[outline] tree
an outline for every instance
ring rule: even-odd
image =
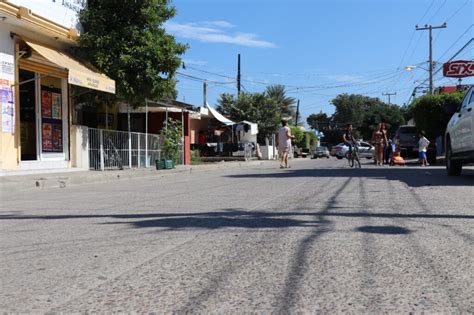
[[[303,141],[305,137],[305,132],[300,128],[296,126],[291,126],[290,129],[291,130],[291,134],[295,137],[294,141],[297,145],[301,146],[301,144]]]
[[[175,15],[175,8],[169,5],[167,0],[124,0],[118,5],[116,0],[93,0],[88,2],[88,6],[80,12],[80,21],[85,31],[80,38],[77,53],[84,58],[91,61],[93,65],[116,81],[117,95],[135,106],[143,104],[146,98],[154,100],[163,99],[175,99],[177,95],[175,88],[176,83],[174,76],[181,63],[179,56],[185,52],[187,46],[177,43],[174,37],[165,32],[163,23]]]
[[[274,99],[270,98],[264,93],[247,93],[243,92],[237,97],[230,94],[221,94],[220,98],[218,102],[217,110],[234,121],[241,121],[246,120],[252,122],[257,123],[259,128],[258,141],[260,143],[264,143],[265,138],[269,137],[277,131],[280,124],[281,116],[280,108]]]
[[[307,122],[311,129],[320,130],[320,128],[323,128],[329,124],[330,118],[331,117],[328,117],[326,113],[321,112],[317,114],[311,114],[306,118]]]
[[[275,101],[281,110],[281,114],[283,118],[291,118],[291,119],[295,118],[296,113],[294,107],[293,107],[296,102],[294,98],[286,96],[285,86],[281,85],[272,85],[267,87],[265,92],[267,96]]]
[[[358,134],[365,139],[369,139],[370,138],[378,123],[383,122],[390,128],[390,131],[394,132],[398,126],[405,122],[402,109],[396,105],[389,105],[385,103],[378,98],[373,98],[361,95],[353,94],[341,94],[331,101],[336,108],[335,112],[332,119],[342,125],[351,122],[357,130]]]
[[[168,118],[166,122],[166,127],[163,132],[164,139],[163,142],[163,152],[165,159],[173,160],[176,164],[179,159],[179,145],[181,141],[182,135],[182,126],[181,121],[172,118]]]
[[[433,139],[444,134],[448,122],[451,116],[446,113],[446,108],[449,107],[455,106],[461,103],[464,93],[462,92],[454,92],[450,93],[437,95],[425,95],[414,100],[409,106],[409,110],[412,114],[415,121],[416,125],[419,130],[424,130],[427,138],[429,139]]]

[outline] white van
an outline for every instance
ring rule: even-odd
[[[474,163],[474,86],[467,91],[462,102],[454,111],[453,115],[448,123],[445,135],[446,151],[446,166],[448,175],[453,176],[457,176],[461,174],[463,165]]]

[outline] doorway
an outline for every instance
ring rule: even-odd
[[[21,160],[26,161],[37,160],[38,155],[37,146],[37,135],[36,112],[36,89],[35,74],[36,73],[20,69],[19,74],[19,81],[24,83],[19,86],[20,93],[20,127],[21,141],[20,139],[21,147]]]

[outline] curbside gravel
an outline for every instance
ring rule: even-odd
[[[221,162],[209,164],[178,166],[174,169],[164,170],[157,170],[153,167],[145,169],[134,169],[102,171],[80,171],[60,173],[37,174],[12,176],[4,176],[0,177],[0,193],[29,191],[35,189],[65,188],[71,186],[98,183],[106,183],[122,181],[129,179],[150,178],[154,177],[159,178],[178,174],[218,170],[225,169],[245,168],[258,166],[270,163],[275,163],[275,161],[253,161],[245,162]]]

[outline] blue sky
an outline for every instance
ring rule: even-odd
[[[304,118],[310,114],[322,111],[331,115],[335,109],[329,102],[339,93],[358,93],[388,101],[382,93],[398,93],[390,98],[393,103],[402,105],[409,100],[414,87],[428,78],[427,66],[428,54],[428,31],[415,31],[415,25],[440,25],[447,21],[447,28],[433,31],[433,52],[435,61],[445,62],[464,46],[474,35],[474,0],[257,0],[172,0],[178,14],[166,24],[166,28],[180,42],[189,44],[190,48],[183,57],[186,68],[179,71],[194,78],[179,76],[178,99],[196,105],[203,104],[202,83],[200,79],[208,80],[208,102],[214,106],[221,92],[236,93],[237,54],[241,53],[241,68],[243,89],[250,92],[261,92],[269,84],[284,84],[289,95],[300,100],[300,110]],[[441,70],[435,77],[435,86],[457,84],[455,79],[443,78]],[[458,55],[455,59],[474,59],[474,43]],[[412,71],[405,71],[406,65],[420,65]],[[463,83],[474,83],[474,78],[468,78]]]

